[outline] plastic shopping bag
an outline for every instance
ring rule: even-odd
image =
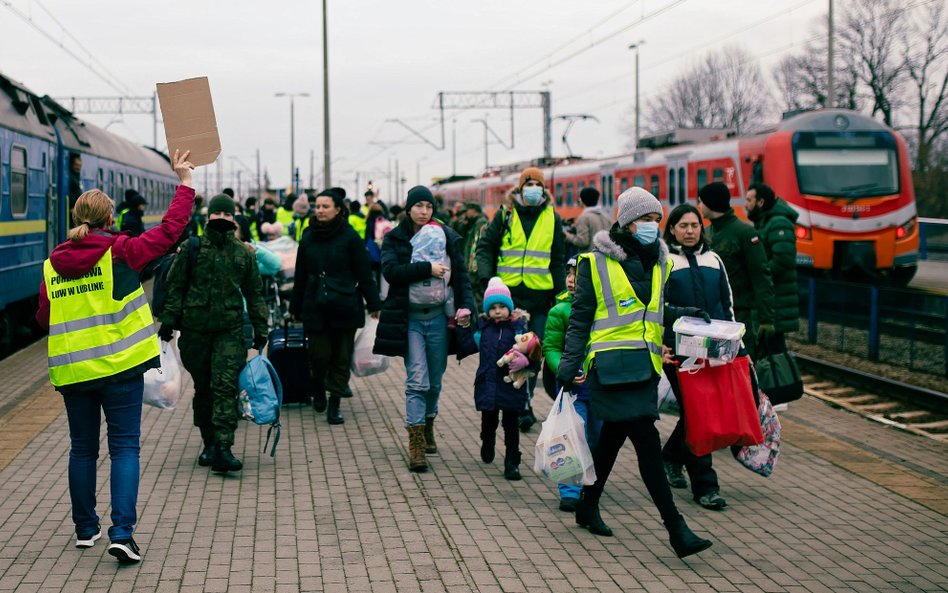
[[[535,449],[534,472],[557,483],[577,485],[593,485],[596,479],[592,456],[586,439],[585,422],[575,409],[573,403],[575,396],[561,389],[546,420],[543,424]]]
[[[658,387],[658,410],[662,413],[676,415],[680,415],[680,410],[679,403],[675,395],[671,385],[663,370]]]
[[[160,368],[148,370],[144,375],[144,388],[143,403],[163,409],[174,409],[183,394],[185,387],[185,372],[181,363],[179,351],[177,345],[177,336],[171,342],[161,342],[160,363]]]
[[[369,316],[365,326],[354,343],[354,348],[351,366],[352,373],[358,377],[365,377],[386,371],[389,367],[390,362],[387,356],[374,354],[373,350],[379,321]]]
[[[762,476],[767,477],[772,473],[779,454],[779,449],[781,428],[779,420],[767,395],[762,392],[759,395],[760,401],[758,409],[764,440],[761,444],[742,447],[735,456],[738,462],[752,471]]]

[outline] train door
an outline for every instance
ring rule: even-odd
[[[614,169],[601,171],[601,195],[600,204],[606,207],[611,206],[614,202]]]
[[[57,177],[59,169],[57,161],[57,151],[55,145],[47,144],[41,161],[44,166],[43,174],[46,180],[46,252],[50,253],[59,243],[59,224],[60,220],[59,211],[59,185]]]
[[[669,160],[668,173],[668,193],[667,197],[669,210],[680,204],[686,203],[688,194],[687,187],[687,160],[683,159]]]

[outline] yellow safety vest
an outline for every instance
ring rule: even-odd
[[[308,226],[309,220],[310,222],[310,217],[304,217],[306,218],[297,219],[295,222],[294,231],[294,238],[296,242],[300,242],[302,237],[303,233]]]
[[[656,374],[662,372],[663,321],[663,297],[664,287],[672,267],[671,260],[663,267],[656,262],[652,276],[651,298],[647,308],[639,299],[619,262],[597,251],[578,256],[589,261],[592,281],[597,297],[597,305],[587,345],[587,355],[583,365],[587,373],[597,353],[608,350],[627,349],[648,349]]]
[[[121,231],[125,215],[131,210],[128,208],[122,208],[118,213],[116,220],[116,230]]]
[[[364,241],[365,238],[366,228],[366,219],[359,216],[355,214],[350,214],[348,221],[350,225]]]
[[[554,208],[548,206],[542,212],[537,220],[529,238],[526,237],[516,208],[512,208],[512,218],[510,224],[510,232],[504,233],[497,264],[497,274],[509,288],[524,283],[528,289],[539,290],[553,290],[553,279],[550,270],[551,254],[555,222]]]
[[[292,210],[287,210],[282,207],[278,207],[276,213],[276,220],[282,224],[283,228],[283,235],[288,236],[290,235],[290,226],[294,221],[294,215]]]
[[[120,300],[113,300],[113,272],[111,247],[90,271],[78,278],[72,279],[63,277],[54,270],[49,259],[44,262],[44,278],[50,303],[50,324],[48,344],[48,364],[51,383],[56,386],[65,386],[111,376],[144,363],[160,355],[159,345],[150,308],[141,284],[132,293]]]

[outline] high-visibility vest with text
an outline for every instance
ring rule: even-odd
[[[54,386],[64,386],[107,377],[135,367],[159,356],[160,351],[152,314],[142,285],[120,300],[113,299],[114,286],[112,252],[110,247],[95,266],[78,278],[66,278],[55,272],[49,259],[44,262],[44,278],[50,305],[50,324],[48,344],[48,361],[50,380]]]
[[[655,372],[660,374],[662,370],[663,316],[664,286],[673,265],[667,260],[664,266],[656,262],[652,274],[651,297],[647,307],[641,302],[619,262],[599,252],[593,252],[578,256],[589,261],[592,280],[597,299],[597,304],[587,346],[587,355],[583,366],[587,373],[597,353],[617,349],[648,349]]]

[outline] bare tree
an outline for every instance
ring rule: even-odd
[[[933,150],[937,148],[939,138],[948,131],[948,78],[945,74],[948,63],[948,22],[945,12],[945,5],[937,1],[921,15],[912,20],[909,26],[909,34],[904,41],[904,64],[910,78],[917,103],[916,171],[920,173],[927,171],[932,163]]]
[[[881,113],[885,124],[893,127],[893,114],[898,106],[898,97],[905,71],[905,62],[897,48],[906,35],[906,10],[898,0],[852,0],[844,17],[840,32],[842,40],[842,51],[851,54],[858,79],[868,88],[872,101],[872,116]]]
[[[768,112],[770,103],[769,90],[756,61],[750,52],[737,46],[729,46],[718,52],[708,54],[703,61],[692,66],[676,78],[667,90],[658,97],[648,102],[646,110],[647,129],[653,132],[662,132],[677,128],[734,128],[737,133],[750,132],[760,125]]]
[[[858,92],[858,80],[855,67],[852,62],[853,55],[847,52],[837,52],[834,60],[835,86],[835,97],[832,102],[828,101],[827,43],[828,29],[826,17],[820,19],[814,24],[815,34],[800,53],[786,56],[781,60],[773,73],[773,77],[784,104],[784,111],[805,110],[834,107],[856,110],[861,110],[861,103]]]

